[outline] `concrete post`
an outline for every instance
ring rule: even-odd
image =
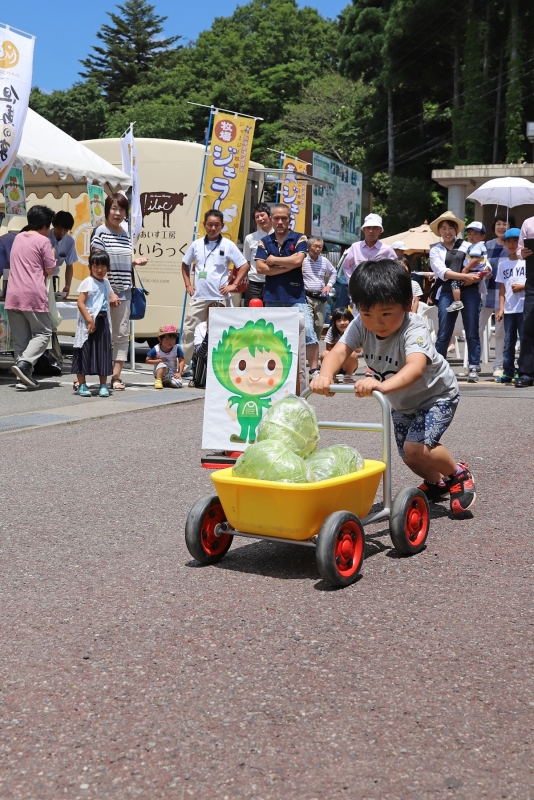
[[[464,220],[465,216],[466,189],[466,185],[450,185],[448,188],[448,210],[452,211],[459,219]]]

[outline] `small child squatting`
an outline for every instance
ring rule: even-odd
[[[146,363],[154,365],[154,388],[162,390],[164,386],[170,388],[182,388],[182,375],[185,363],[184,354],[178,343],[178,329],[173,325],[164,325],[159,328],[158,337],[160,343],[149,351],[146,358]]]
[[[438,501],[450,493],[450,508],[453,515],[461,515],[475,504],[476,496],[473,477],[465,462],[456,463],[440,440],[452,421],[459,401],[459,392],[456,378],[447,361],[435,349],[423,320],[410,312],[413,297],[410,277],[399,261],[384,260],[377,262],[363,262],[350,278],[349,292],[359,313],[351,323],[342,338],[324,358],[319,376],[313,379],[310,387],[313,392],[330,396],[329,388],[341,365],[354,350],[362,348],[364,357],[374,376],[357,381],[355,387],[356,397],[369,397],[374,389],[386,395],[391,403],[395,437],[399,454],[407,466],[425,481],[420,487],[430,501]]]

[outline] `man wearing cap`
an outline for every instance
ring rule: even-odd
[[[396,240],[391,246],[395,252],[398,259],[403,258],[404,254],[407,249],[407,245],[401,240]]]
[[[517,388],[524,388],[534,385],[534,271],[527,261],[526,268],[526,274],[525,295],[523,317],[523,330],[521,338],[520,351],[518,362],[518,378],[513,382]],[[518,254],[522,259],[529,260],[534,256],[534,251],[525,244],[534,240],[534,215],[524,221],[521,228],[518,246]]]
[[[383,231],[382,218],[377,214],[372,213],[367,215],[362,226],[362,231],[364,235],[364,240],[352,244],[349,249],[343,262],[343,270],[348,282],[356,268],[362,263],[366,261],[375,261],[387,259],[397,260],[397,255],[394,249],[390,246],[379,241],[379,236]]]

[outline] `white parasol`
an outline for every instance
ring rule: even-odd
[[[466,198],[467,200],[476,201],[482,205],[489,205],[493,204],[511,208],[522,205],[530,204],[534,204],[534,184],[525,178],[509,177],[497,178],[490,180],[483,184]]]

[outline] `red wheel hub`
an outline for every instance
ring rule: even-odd
[[[217,536],[215,531],[217,526],[227,520],[221,504],[214,506],[206,513],[202,522],[200,539],[203,548],[207,555],[212,556],[219,555],[229,542],[231,535],[226,533]]]
[[[428,530],[429,516],[427,505],[421,497],[416,497],[411,500],[407,510],[405,522],[406,535],[410,543],[415,546],[419,545],[424,539]]]
[[[349,521],[342,526],[338,533],[334,555],[335,557],[336,568],[339,574],[344,577],[349,577],[355,574],[360,565],[364,546],[364,539],[362,530],[356,523]]]

